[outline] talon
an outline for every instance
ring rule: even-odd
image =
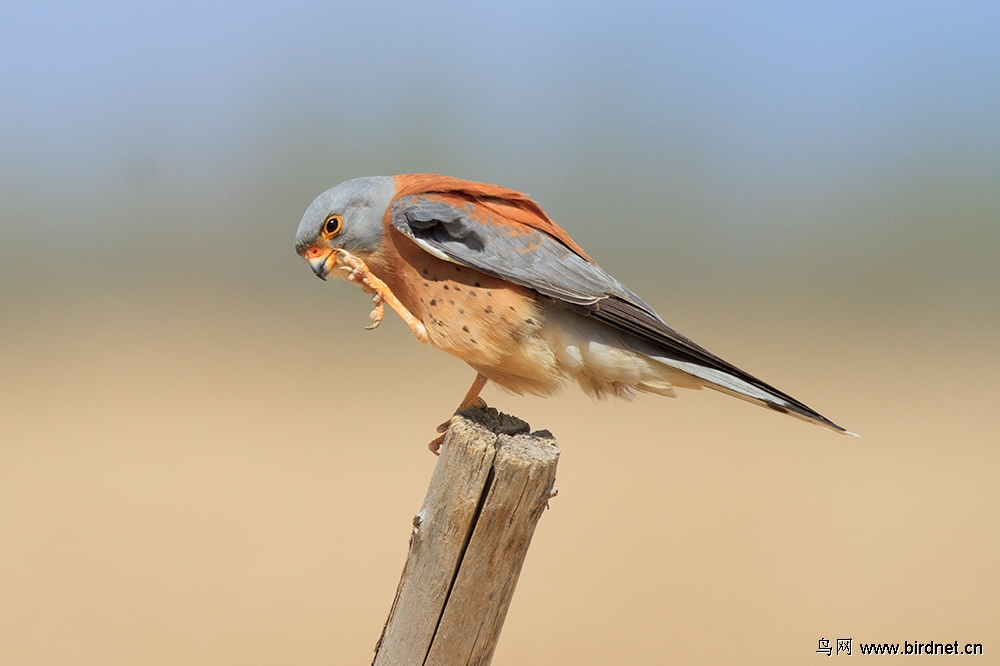
[[[369,316],[373,322],[371,325],[364,327],[368,330],[374,330],[380,325],[384,317],[384,307],[381,302],[377,302],[375,308],[370,312]]]
[[[436,432],[441,433],[446,433],[451,423],[451,419],[450,419],[440,424],[436,429]]]
[[[433,440],[428,444],[428,449],[435,455],[439,455],[439,450],[444,440],[445,435],[441,435]]]
[[[370,316],[373,321],[372,325],[365,328],[372,330],[379,325],[384,315],[383,303],[389,305],[406,323],[415,337],[422,342],[428,343],[428,337],[423,323],[419,320],[402,304],[385,283],[369,271],[364,262],[343,249],[336,249],[336,269],[342,271],[343,276],[351,282],[360,286],[365,293],[372,295],[375,307]]]

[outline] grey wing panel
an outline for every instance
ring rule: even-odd
[[[394,227],[432,254],[446,260],[468,266],[538,292],[650,344],[658,350],[656,358],[717,387],[755,400],[779,410],[797,414],[839,430],[843,429],[797,400],[721,359],[667,326],[650,307],[618,281],[553,238],[537,229],[494,224],[487,214],[488,223],[481,221],[473,203],[457,206],[444,201],[414,195],[397,199],[392,205],[392,222]]]
[[[587,261],[544,232],[520,225],[514,230],[506,226],[478,221],[473,216],[474,203],[462,208],[443,201],[413,195],[399,198],[392,205],[392,222],[395,228],[411,238],[427,251],[444,259],[468,266],[573,305],[590,307],[613,294],[636,302],[637,306],[649,308],[637,296],[597,266]]]

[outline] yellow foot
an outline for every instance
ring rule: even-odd
[[[379,326],[384,316],[384,301],[382,297],[379,293],[373,295],[373,301],[374,307],[372,311],[369,315],[373,322],[371,325],[364,327],[368,330],[373,330]]]
[[[436,429],[440,436],[431,441],[428,445],[429,450],[436,455],[439,455],[439,449],[445,438],[453,417],[452,418],[440,424]],[[487,406],[485,400],[477,396],[469,402],[463,401],[456,413],[473,406],[483,408]],[[485,384],[485,377],[481,383]]]
[[[366,328],[370,330],[377,328],[384,317],[384,304],[388,304],[407,324],[416,338],[423,343],[428,343],[428,337],[423,323],[415,317],[409,311],[396,297],[385,283],[373,274],[362,260],[342,249],[336,249],[335,268],[343,273],[345,278],[361,287],[364,292],[373,295],[374,310],[369,314],[373,323]]]
[[[461,408],[455,412],[461,411],[473,406],[483,408],[487,406],[487,404],[484,399],[477,397],[471,404],[460,407]],[[441,433],[445,433],[450,425],[452,418],[440,424],[436,429],[436,432]]]

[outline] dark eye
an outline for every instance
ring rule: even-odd
[[[330,238],[338,234],[342,229],[342,217],[339,215],[330,215],[326,220],[324,224],[323,231],[325,237]]]

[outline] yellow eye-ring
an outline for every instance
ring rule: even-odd
[[[328,239],[337,235],[342,229],[343,224],[341,215],[331,214],[333,215],[328,216],[323,225],[323,236]]]

